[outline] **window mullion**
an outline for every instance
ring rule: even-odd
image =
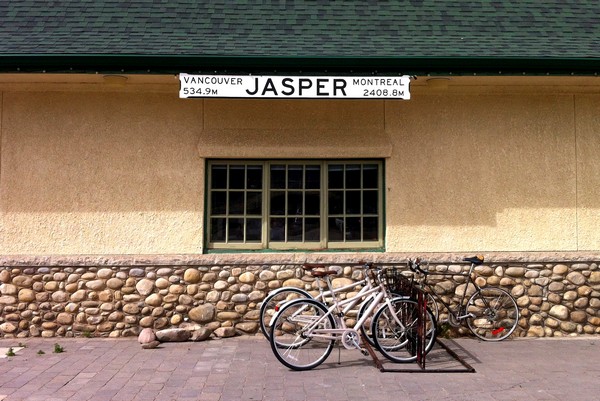
[[[363,200],[364,200],[363,194],[364,192],[364,183],[363,176],[364,168],[364,164],[361,164],[360,169],[360,181],[359,198],[359,202],[360,224],[360,239],[362,243],[364,240],[364,236],[365,226],[364,228],[365,221],[365,217]]]
[[[320,187],[321,201],[320,205],[321,209],[320,217],[321,229],[321,235],[320,248],[327,248],[328,244],[328,240],[327,236],[328,232],[329,213],[328,208],[328,163],[324,160],[321,164],[321,183]]]
[[[230,194],[230,165],[226,163],[226,182],[225,186],[226,190],[226,194],[225,201],[226,199],[225,212],[225,243],[228,244],[229,242],[229,216]]]
[[[379,166],[378,187],[379,188],[378,195],[378,207],[377,211],[378,225],[378,238],[382,245],[384,240],[384,217],[385,219],[384,204],[385,191],[384,182],[385,182],[384,178],[385,170],[382,162]]]
[[[270,223],[269,211],[270,209],[270,162],[263,162],[263,176],[262,197],[263,201],[262,208],[262,218],[263,220],[262,229],[263,227],[261,241],[263,250],[269,247]]]

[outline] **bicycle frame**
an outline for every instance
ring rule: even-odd
[[[341,292],[346,291],[359,286],[363,286],[356,296],[364,296],[367,291],[373,288],[372,283],[366,278],[348,285],[337,288],[332,288],[331,283],[327,281],[328,290],[324,291],[320,285],[318,285],[319,289],[319,294],[314,298],[315,300],[323,303],[327,297],[333,297],[334,300],[336,300],[335,294]],[[272,325],[278,313],[275,313],[271,318],[269,322],[270,327]],[[316,277],[317,282],[318,284],[320,279]],[[281,291],[286,288],[282,288],[277,291]],[[348,311],[352,308],[350,307]],[[347,311],[343,312],[346,313]]]
[[[360,292],[354,296],[340,301],[334,296],[332,305],[328,308],[326,313],[317,320],[313,322],[304,333],[304,337],[315,338],[320,338],[326,340],[337,340],[343,337],[347,333],[352,333],[358,336],[358,331],[368,318],[372,316],[375,308],[387,306],[392,308],[391,298],[388,294],[384,285],[380,283],[374,287],[369,279],[368,281],[371,285],[370,289]],[[362,305],[372,299],[372,303],[368,307],[363,316],[361,316],[352,328],[348,328],[345,323],[343,316],[360,302]],[[317,329],[318,325],[331,315],[334,315],[334,321],[341,326],[341,328],[323,329]],[[345,348],[349,349],[356,348],[357,344],[350,346],[343,341],[342,342]],[[331,289],[331,283],[328,276],[326,279],[328,285]],[[385,305],[381,305],[382,301],[385,301]],[[398,321],[399,325],[403,323]],[[367,298],[361,299],[366,296]],[[396,316],[393,317],[397,320]]]
[[[440,302],[444,306],[457,322],[473,316],[465,311],[467,296],[467,290],[471,284],[475,287],[476,291],[480,291],[482,289],[476,283],[473,277],[473,273],[475,266],[472,262],[468,273],[459,273],[437,272],[433,273],[429,272],[421,283],[422,287],[426,288],[426,292],[432,296],[436,302]],[[427,282],[427,275],[456,276],[467,276],[466,286],[456,310],[454,310],[449,304],[444,301],[440,295],[435,292],[433,285]]]

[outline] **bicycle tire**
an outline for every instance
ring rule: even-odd
[[[372,318],[366,320],[362,326],[360,327],[360,331],[363,337],[372,347],[376,345],[372,337],[371,326],[372,328]],[[361,318],[366,312],[366,311],[373,301],[373,299],[369,299],[367,302],[363,302],[358,312],[356,318],[358,322]]]
[[[271,330],[270,342],[273,353],[281,363],[291,369],[299,371],[313,369],[325,361],[330,354],[334,346],[334,339],[324,339],[307,335],[307,330],[316,329],[331,329],[336,327],[334,319],[328,312],[324,305],[313,299],[299,299],[285,303],[275,317]]]
[[[426,302],[427,307],[435,319],[436,323],[436,326],[439,321],[439,305],[436,299],[436,297],[429,292],[420,287],[419,288],[427,295]],[[393,294],[402,297],[408,297],[407,295],[401,294]],[[413,296],[409,298],[415,300],[417,299]]]
[[[396,298],[392,300],[392,310],[386,303],[376,312],[373,323],[372,331],[375,335],[373,337],[377,349],[388,359],[397,363],[413,362],[417,359],[415,344],[418,334],[418,318],[419,314],[417,302],[411,299],[405,298]],[[426,312],[427,320],[425,324],[426,336],[425,353],[428,353],[434,346],[437,333],[436,322],[434,316],[428,308]]]
[[[372,337],[372,331],[371,333],[373,317],[366,320],[360,328],[360,331],[364,339],[373,347],[375,347],[375,343]],[[371,304],[373,300],[372,298],[362,303],[357,314],[356,320],[359,321]],[[390,294],[395,298],[399,297],[406,298],[407,296],[401,294],[395,293]],[[373,316],[377,311],[377,308],[375,308],[374,312],[372,312]]]
[[[470,297],[465,311],[473,316],[467,318],[467,324],[471,332],[477,337],[485,341],[501,341],[509,337],[517,327],[519,318],[519,312],[517,304],[514,298],[505,290],[495,287],[485,287],[480,289]]]
[[[284,303],[294,299],[305,298],[314,298],[307,291],[294,287],[282,287],[268,294],[266,298],[262,302],[259,313],[259,323],[261,331],[267,340],[270,340],[270,324],[274,315],[281,307]]]
[[[436,324],[436,328],[439,321],[439,305],[434,296],[430,293],[425,291],[425,292],[427,296],[427,307],[433,316],[434,317]]]

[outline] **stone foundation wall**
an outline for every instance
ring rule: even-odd
[[[95,258],[65,259],[34,259],[18,260],[6,258],[0,261],[0,338],[93,336],[98,337],[137,336],[143,328],[163,329],[181,327],[192,322],[212,329],[230,328],[239,334],[252,334],[258,331],[259,304],[270,290],[289,285],[315,291],[316,284],[312,278],[303,273],[298,255],[275,263],[255,263],[261,257],[255,256],[244,263],[219,263],[219,257],[192,259],[181,258],[172,260]],[[521,316],[516,335],[544,337],[591,334],[600,334],[600,270],[597,263],[586,262],[558,263],[492,262],[477,268],[478,284],[499,286],[511,292],[519,305]],[[465,288],[465,276],[432,276],[437,283],[436,288],[446,301],[457,302]],[[339,286],[362,277],[361,269],[347,263],[335,263],[330,256],[308,261],[329,263],[340,273],[333,279]],[[462,263],[438,261],[430,264],[430,270],[461,273],[469,268]],[[404,263],[387,261],[404,268]]]

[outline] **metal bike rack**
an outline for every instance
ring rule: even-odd
[[[446,345],[445,343],[438,339],[436,339],[436,344],[443,348],[449,356],[460,364],[463,368],[440,368],[442,369],[434,368],[432,369],[426,368],[424,362],[418,362],[420,369],[400,368],[397,369],[393,368],[386,368],[370,345],[367,342],[366,348],[373,360],[376,368],[380,370],[383,373],[476,373],[475,369],[455,352]]]
[[[384,366],[368,342],[364,341],[367,350],[373,360],[375,365],[381,372],[412,373],[476,373],[475,369],[462,358],[439,339],[436,338],[436,343],[453,359],[461,364],[463,368],[452,368],[440,369],[436,368],[430,369],[426,369],[426,329],[425,324],[427,317],[427,302],[425,293],[417,289],[414,289],[415,293],[411,294],[411,298],[417,298],[418,310],[417,331],[418,335],[414,338],[409,339],[408,347],[416,354],[416,361],[420,369],[411,369],[405,368],[391,369]]]

